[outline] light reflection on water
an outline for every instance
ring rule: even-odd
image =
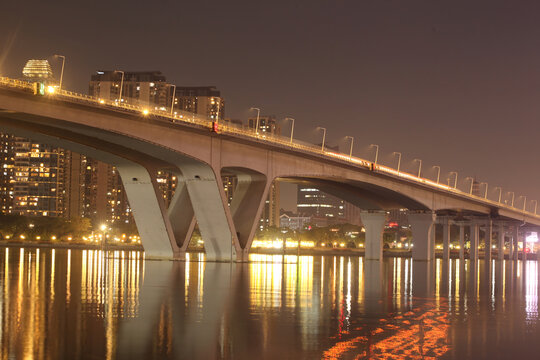
[[[116,252],[1,248],[0,253],[0,358],[181,358],[192,359],[267,358],[323,359],[388,358],[501,358],[522,356],[536,358],[540,352],[538,304],[539,268],[535,261],[475,263],[457,260],[428,262],[414,262],[406,258],[390,258],[381,263],[356,257],[251,255],[249,264],[206,263],[202,254],[189,254],[185,262],[145,261],[141,252]]]

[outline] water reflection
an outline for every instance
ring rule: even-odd
[[[259,358],[345,358],[475,358],[517,356],[537,356],[539,349],[538,307],[539,267],[535,261],[492,261],[473,263],[459,260],[416,262],[406,258],[394,258],[379,262],[356,257],[328,257],[265,255],[252,255],[248,264],[206,263],[202,254],[189,254],[185,262],[145,261],[143,253],[3,248],[0,253],[0,337],[2,358],[166,358],[206,359]]]

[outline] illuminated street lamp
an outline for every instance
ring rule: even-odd
[[[488,183],[486,182],[481,182],[480,185],[485,185],[485,193],[484,198],[487,199]]]
[[[418,173],[417,177],[420,178],[421,176],[422,160],[420,159],[414,159],[414,161],[418,161],[419,163]]]
[[[287,120],[291,121],[292,125],[291,123],[291,127],[290,142],[291,146],[293,141],[294,125],[295,119],[290,117],[286,117],[285,120]]]
[[[173,115],[173,112],[175,103],[175,99],[176,85],[174,84],[170,85],[173,87],[172,100],[171,108],[170,113],[170,115]]]
[[[116,70],[114,71],[122,74],[121,79],[120,89],[119,93],[118,102],[120,103],[122,99],[122,94],[124,78],[125,74],[124,71]]]
[[[63,77],[65,61],[65,56],[61,55],[55,55],[55,57],[62,58],[62,63],[60,79],[59,86],[60,91],[62,88]]]
[[[377,164],[379,149],[379,145],[373,144],[371,144],[370,147],[375,147],[376,149],[374,164],[376,165]]]
[[[432,167],[437,168],[438,172],[437,173],[437,184],[439,184],[440,176],[440,166],[434,166]]]
[[[348,136],[344,137],[347,139],[348,138],[351,140],[350,149],[349,159],[351,160],[352,158],[352,153],[353,149],[354,139],[352,136]]]
[[[250,110],[256,110],[257,112],[256,125],[255,129],[255,133],[258,134],[259,124],[260,112],[260,108],[252,107],[251,106]]]
[[[466,177],[465,180],[469,180],[470,179],[471,181],[470,190],[469,194],[472,195],[473,188],[474,182],[474,178],[472,177]]]
[[[400,168],[401,156],[403,155],[399,152],[393,152],[393,155],[397,155],[398,156],[398,160],[397,171],[399,175]]]
[[[458,172],[450,172],[450,175],[455,174],[454,189],[458,188],[457,187]]]
[[[321,151],[324,152],[325,140],[326,135],[326,131],[327,129],[323,127],[317,127],[317,130],[322,130],[323,132],[323,136],[322,140]]]
[[[499,192],[498,203],[501,203],[502,191],[502,187],[495,187],[495,191],[497,189],[499,189]]]

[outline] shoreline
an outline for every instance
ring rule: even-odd
[[[102,244],[84,244],[76,243],[72,244],[66,243],[44,243],[0,242],[0,248],[37,248],[60,249],[94,250],[115,251],[144,251],[142,245],[114,244],[100,245]],[[249,254],[268,255],[285,255],[289,256],[293,255],[310,256],[353,256],[364,257],[365,251],[363,248],[357,249],[322,248],[296,249],[289,249],[285,252],[281,249],[265,249],[255,248]],[[383,252],[383,258],[412,258],[412,254],[410,250],[385,249]],[[459,259],[459,251],[450,251],[450,259]],[[527,260],[538,260],[538,255],[530,252],[527,256]],[[202,249],[189,249],[186,253],[199,253],[204,252]],[[435,258],[442,258],[442,251],[435,251]],[[479,251],[479,259],[484,259],[484,253]],[[518,259],[522,261],[522,253],[518,253]],[[469,259],[468,253],[465,253],[465,259]],[[492,254],[492,259],[496,259],[496,254]],[[508,260],[508,254],[505,254],[505,260]]]

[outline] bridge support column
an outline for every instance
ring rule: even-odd
[[[488,263],[491,262],[492,257],[491,254],[492,243],[493,225],[492,219],[488,219],[487,221],[485,233],[485,241],[484,258]]]
[[[450,232],[451,228],[448,217],[443,218],[443,226],[442,224],[443,234],[443,251],[442,256],[443,260],[448,261],[450,257]]]
[[[383,211],[361,211],[361,219],[365,229],[365,260],[381,260],[383,257],[383,233],[386,220],[386,213]]]
[[[508,259],[511,260],[515,259],[514,258],[514,233],[513,230],[509,237],[509,255]]]
[[[434,250],[435,246],[434,241],[433,230],[436,217],[436,214],[432,212],[427,212],[425,213],[410,213],[408,217],[412,229],[413,245],[413,260],[430,261],[434,259]]]
[[[237,173],[237,182],[230,208],[231,214],[239,244],[236,261],[247,261],[249,256],[249,251],[258,226],[259,222],[272,182],[267,180],[265,176],[261,174],[249,173]]]
[[[187,187],[182,175],[176,174],[178,180],[175,192],[168,209],[168,217],[172,227],[177,247],[174,258],[183,259],[190,240],[191,239],[196,222],[194,215],[193,207],[187,190]]]
[[[222,186],[221,177],[216,176],[213,169],[208,165],[203,163],[186,161],[179,166],[186,184],[187,190],[205,247],[206,255],[206,259],[210,261],[230,261],[236,258],[237,248],[233,236],[234,225],[228,217],[229,213],[228,204]]]
[[[465,236],[465,226],[462,222],[459,226],[459,258],[462,262],[464,260],[465,244],[464,240]]]
[[[475,261],[475,263],[478,259],[478,254],[479,232],[479,227],[478,223],[473,220],[472,219],[470,226],[470,243],[469,256],[470,260]]]
[[[500,224],[498,226],[498,259],[500,260],[504,260],[504,250],[505,238],[504,225]]]
[[[167,211],[154,175],[150,175],[149,171],[141,165],[126,162],[116,165],[122,181],[144,249],[146,258],[163,259],[172,259],[177,248],[174,238],[173,230],[167,216]]]
[[[513,260],[518,260],[518,256],[519,248],[518,244],[519,226],[517,225],[515,225],[513,231],[513,237],[512,241],[513,245]]]

